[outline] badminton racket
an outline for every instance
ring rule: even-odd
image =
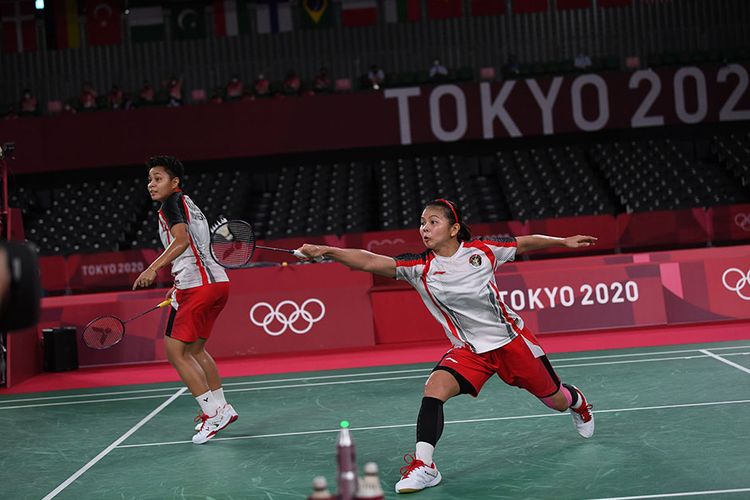
[[[125,324],[156,310],[167,306],[171,304],[172,300],[171,298],[164,301],[144,312],[138,314],[126,320],[124,320],[112,315],[101,316],[96,318],[87,324],[82,335],[85,345],[90,348],[99,350],[111,348],[116,345],[123,339],[125,332]]]
[[[251,225],[247,222],[240,220],[228,220],[221,218],[213,227],[211,233],[210,251],[213,258],[218,264],[227,269],[237,269],[245,267],[249,264],[257,247],[266,250],[291,254],[300,259],[309,260],[307,256],[297,250],[286,249],[267,246],[257,245],[255,234]],[[314,262],[322,262],[324,258],[314,258]]]

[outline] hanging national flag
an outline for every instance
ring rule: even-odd
[[[549,7],[548,0],[512,0],[513,10],[514,13],[529,13],[546,12]]]
[[[597,0],[597,6],[603,8],[618,7],[629,6],[632,4],[632,0]]]
[[[404,22],[417,22],[421,21],[421,4],[420,0],[385,0],[385,19],[387,23]]]
[[[557,10],[563,10],[582,9],[589,8],[593,5],[591,0],[556,0],[556,6]]]
[[[165,26],[163,13],[161,5],[153,7],[131,7],[128,19],[132,41],[136,42],[157,41],[164,40],[165,36]]]
[[[250,32],[250,24],[247,0],[213,0],[213,11],[215,23],[216,34],[221,37],[234,36]]]
[[[206,37],[206,29],[205,4],[192,2],[193,3],[183,3],[170,5],[172,38],[176,40],[198,39]]]
[[[2,22],[2,51],[11,53],[16,52],[24,52],[35,51],[37,48],[37,42],[35,12],[34,0],[21,0],[19,1],[9,2],[0,4],[0,19]]]
[[[300,15],[301,19],[301,24],[306,27],[316,28],[319,27],[329,27],[332,23],[332,8],[330,0],[300,0],[301,11]]]
[[[110,45],[116,45],[122,43],[122,28],[121,21],[122,5],[121,0],[86,0],[86,26],[87,40],[88,44],[93,46]]]
[[[427,0],[427,11],[429,19],[445,19],[458,17],[462,17],[462,0]]]
[[[258,1],[256,8],[257,31],[261,34],[287,32],[293,29],[291,4],[287,1],[273,0]]]
[[[471,5],[471,16],[496,16],[505,14],[506,8],[506,0],[472,0]]]
[[[377,24],[378,14],[377,4],[375,0],[343,0],[342,4],[341,21],[344,26],[357,27],[374,25]]]
[[[76,48],[80,47],[80,33],[78,4],[77,0],[47,0],[44,10],[45,20],[45,29],[47,45],[49,49],[55,49]]]

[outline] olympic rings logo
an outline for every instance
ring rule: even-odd
[[[401,238],[396,238],[392,240],[390,239],[374,240],[370,241],[367,245],[367,250],[372,252],[374,247],[378,247],[386,245],[392,245],[405,244],[405,240]]]
[[[252,323],[263,328],[268,335],[275,336],[279,336],[289,329],[296,334],[304,334],[310,331],[313,325],[325,316],[326,309],[324,303],[316,298],[311,298],[306,300],[300,305],[291,300],[283,300],[274,308],[271,304],[264,302],[258,302],[250,309],[249,316]],[[315,316],[308,310],[308,306],[312,304],[316,304],[321,311]],[[265,309],[266,313],[260,319],[256,317],[256,312],[260,309]],[[273,327],[276,322],[281,327]]]
[[[730,268],[725,270],[722,276],[722,282],[725,288],[730,291],[734,291],[742,300],[750,300],[750,295],[746,295],[745,290],[747,287],[747,293],[750,294],[750,270],[746,273],[737,268]],[[735,279],[736,275],[740,276]]]
[[[734,223],[744,231],[750,231],[750,214],[742,213],[737,213],[734,218]]]

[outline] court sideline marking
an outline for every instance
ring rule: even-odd
[[[121,443],[127,439],[171,403],[185,392],[187,389],[186,387],[177,391],[167,400],[160,405],[129,430],[106,448],[42,499],[49,500],[56,496],[98,462],[107,455]]]
[[[362,383],[423,378],[424,374],[410,376],[374,378],[361,380],[353,380],[322,382],[301,384],[291,384],[275,386],[238,388],[234,389],[227,389],[225,393],[287,389],[285,388],[306,388],[333,385],[344,385]],[[3,403],[11,403],[21,402],[26,400],[14,400],[0,401],[0,411],[5,410],[53,406],[60,406],[108,402],[151,399],[165,397],[164,393],[155,395],[139,396],[120,398],[101,399],[32,404],[24,405],[2,406]],[[666,361],[675,361],[697,359],[708,357],[715,357],[719,359],[724,359],[710,353],[698,356],[685,356],[661,358],[611,361],[588,363],[562,364],[555,366],[556,370],[567,368],[638,363]],[[746,352],[724,354],[725,356],[740,355],[746,355],[750,354]],[[430,371],[427,369],[418,369],[418,371]],[[158,389],[150,389],[143,392],[154,391]],[[270,384],[279,380],[270,380]],[[96,393],[89,396],[100,396]],[[82,398],[90,395],[81,395]],[[727,359],[723,361],[730,363]]]
[[[223,383],[224,387],[255,385],[270,383],[289,382],[308,380],[318,380],[392,374],[423,372],[429,371],[433,368],[421,368],[415,369],[372,372],[287,378]],[[88,393],[13,399],[4,400],[0,399],[0,404],[7,403],[16,403],[47,400],[58,400],[76,398],[110,396],[133,394],[140,394],[152,392],[165,392],[177,390],[179,386],[170,387],[117,391]],[[693,352],[701,352],[704,356],[684,356],[671,358],[656,358],[655,361],[666,359],[673,359],[677,360],[699,358],[712,354],[696,348],[696,349],[661,351],[641,353],[632,353],[612,355],[604,355],[563,358],[551,358],[552,363],[565,363],[571,361],[579,361],[595,359],[602,359],[671,354],[677,354]],[[740,345],[711,348],[712,351],[721,350],[733,350],[750,348],[750,345]],[[589,364],[577,364],[554,366],[558,368],[597,365],[606,363],[593,363]],[[725,354],[725,356],[746,355],[750,353],[742,352]],[[612,364],[625,363],[629,362],[625,360]],[[133,398],[123,398],[122,400],[135,399]],[[164,395],[157,395],[152,397],[161,397]],[[105,401],[116,401],[114,400],[101,400]]]
[[[609,409],[595,411],[594,414],[612,413],[634,411],[660,410],[664,409],[700,407],[750,403],[750,399],[745,400],[737,400],[679,404],[655,406]],[[551,417],[568,416],[566,412],[552,413],[512,416],[480,418],[446,421],[445,425],[453,424],[478,423]],[[328,429],[257,435],[227,437],[223,438],[213,438],[213,442],[279,437],[297,436],[339,432],[340,428]],[[416,423],[398,424],[361,427],[352,427],[351,431],[378,430],[411,427],[415,427]],[[193,443],[189,441],[178,441],[134,444],[118,446],[118,449]]]
[[[636,500],[657,498],[680,497],[706,495],[727,494],[746,492],[750,492],[750,488],[740,488],[738,489],[710,490],[702,491],[697,491],[674,493],[667,493],[647,495],[620,497],[613,497],[590,499],[591,500]]]
[[[700,352],[705,354],[715,359],[728,365],[750,374],[750,369],[743,366],[730,361],[707,350],[701,348]]]

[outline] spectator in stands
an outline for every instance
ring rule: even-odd
[[[328,74],[328,71],[326,67],[321,67],[313,82],[313,89],[315,93],[330,93],[333,89],[332,82]]]
[[[155,103],[155,95],[156,93],[154,88],[148,80],[144,80],[141,88],[139,92],[139,104],[144,104],[146,105]]]
[[[172,308],[164,339],[167,357],[195,398],[201,409],[199,426],[191,441],[196,444],[203,444],[238,418],[237,412],[226,402],[217,366],[205,347],[212,333],[214,323],[226,304],[229,294],[229,281],[225,271],[212,259],[199,259],[198,255],[209,255],[209,225],[203,213],[183,191],[184,167],[180,161],[170,156],[151,157],[146,164],[148,168],[148,191],[152,200],[161,203],[159,213],[164,222],[159,229],[159,235],[165,249],[134,282],[133,289],[152,286],[157,277],[158,270],[171,265],[173,276],[180,276],[166,295],[179,304],[179,308]]]
[[[282,90],[285,95],[298,95],[300,91],[301,85],[301,81],[299,77],[294,70],[289,70],[286,75],[284,80],[282,83]]]
[[[80,105],[81,109],[87,111],[96,109],[97,105],[97,99],[98,95],[93,86],[90,82],[86,81],[83,85],[79,99],[80,99]]]
[[[270,82],[263,73],[259,73],[254,83],[254,87],[255,95],[259,97],[266,97],[270,96]]]
[[[182,91],[183,81],[181,77],[172,76],[166,84],[166,88],[168,92],[168,100],[167,107],[178,107],[183,105],[183,100]]]
[[[446,332],[453,346],[432,371],[426,382],[416,428],[416,454],[404,456],[408,465],[402,469],[402,477],[396,485],[396,492],[413,492],[437,485],[442,479],[433,460],[434,449],[443,431],[443,406],[446,401],[461,394],[478,395],[487,380],[497,373],[506,383],[525,389],[550,408],[560,411],[570,410],[576,430],[584,438],[592,437],[594,430],[594,420],[591,408],[581,391],[572,385],[561,383],[539,343],[520,316],[503,303],[496,284],[495,269],[525,252],[555,247],[584,248],[595,244],[596,238],[578,235],[565,238],[555,238],[541,235],[477,239],[471,240],[470,228],[462,221],[460,209],[453,203],[442,198],[428,202],[421,215],[420,235],[428,250],[420,254],[407,254],[395,258],[360,250],[306,244],[297,250],[311,259],[327,257],[350,268],[405,281],[417,289],[426,306]],[[497,442],[487,445],[498,450]]]
[[[580,70],[584,70],[592,66],[592,61],[589,55],[581,52],[574,58],[574,67]]]
[[[108,108],[115,110],[124,108],[124,93],[117,84],[113,84],[107,96],[107,104]]]
[[[225,93],[227,100],[238,100],[242,98],[244,91],[244,84],[240,78],[238,74],[233,74],[230,79],[226,86]]]
[[[507,79],[512,78],[520,74],[520,66],[516,54],[509,54],[506,63],[502,66],[501,71],[503,78]]]
[[[23,90],[19,108],[21,116],[30,116],[37,115],[39,112],[38,101],[36,97],[32,95],[31,90],[27,88]]]
[[[212,104],[222,104],[224,101],[222,94],[222,89],[219,87],[214,87],[209,102]]]
[[[367,77],[369,84],[374,90],[379,90],[383,84],[385,77],[385,72],[376,64],[372,64],[368,73]]]
[[[10,119],[14,119],[18,118],[18,115],[16,111],[14,106],[11,104],[6,107],[5,112],[3,115],[3,119],[9,120]]]
[[[434,81],[438,81],[447,79],[448,75],[448,70],[441,62],[438,58],[435,58],[432,65],[429,70],[429,78]]]

